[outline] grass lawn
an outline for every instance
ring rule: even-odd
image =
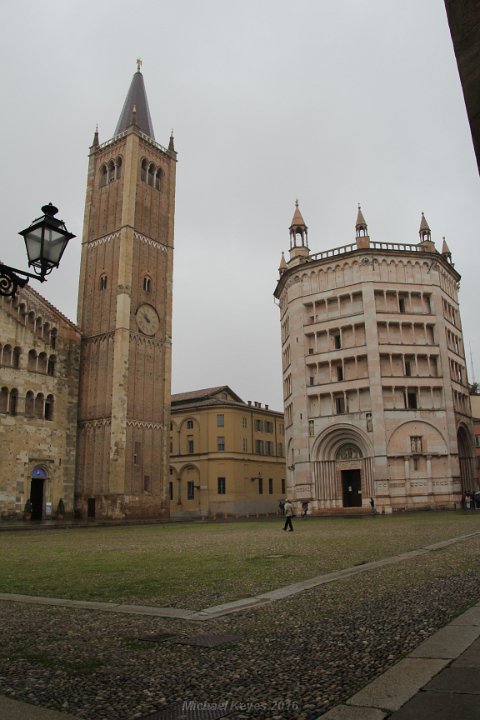
[[[326,572],[385,557],[457,536],[480,531],[480,513],[426,512],[388,516],[295,520],[295,533],[283,533],[281,520],[194,524],[161,524],[123,527],[7,532],[0,533],[0,592],[24,594],[63,598],[181,607],[197,609],[263,592]]]

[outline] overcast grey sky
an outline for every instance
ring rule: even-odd
[[[136,64],[140,56],[156,139],[165,146],[173,127],[178,155],[174,274],[174,393],[228,383],[244,400],[257,400],[282,410],[279,317],[273,298],[282,249],[288,251],[288,230],[297,196],[309,231],[310,250],[316,252],[354,241],[357,203],[361,204],[373,241],[417,243],[421,211],[425,212],[438,250],[445,235],[457,269],[463,275],[460,296],[469,375],[472,381],[471,346],[476,380],[480,380],[480,343],[477,314],[480,255],[479,179],[443,0],[145,0],[135,3],[124,0],[3,0],[2,5],[2,155],[0,165],[3,206],[2,261],[26,268],[23,240],[16,233],[28,225],[47,201],[56,204],[69,229],[79,236],[68,247],[61,266],[43,286],[34,286],[71,319],[75,319],[88,149],[98,122],[101,143],[112,137]]]

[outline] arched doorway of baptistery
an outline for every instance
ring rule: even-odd
[[[346,508],[362,506],[363,490],[362,477],[364,464],[362,454],[359,448],[352,443],[341,445],[337,451],[335,460],[336,462],[336,470],[337,482],[341,489],[342,506]]]
[[[475,479],[474,466],[473,467],[474,453],[473,444],[471,434],[467,430],[465,426],[461,424],[457,430],[458,455],[460,472],[461,488],[463,492],[467,492],[475,490],[480,490],[478,483]]]

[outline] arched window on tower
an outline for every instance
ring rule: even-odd
[[[38,372],[46,374],[47,370],[47,355],[44,351],[38,355],[37,368]]]
[[[158,190],[162,189],[161,188],[161,176],[162,174],[160,169],[158,169],[155,176],[155,188]]]
[[[39,419],[43,419],[44,415],[44,396],[41,392],[36,396],[35,401],[35,417]]]
[[[55,349],[56,347],[57,333],[57,329],[55,328],[53,328],[50,333],[50,345],[52,349]]]
[[[18,347],[15,347],[13,351],[12,364],[13,368],[18,369],[20,366],[20,362],[21,348],[17,346]]]
[[[104,164],[101,168],[100,173],[100,186],[102,187],[106,185],[107,184],[108,174],[107,166],[105,165]]]
[[[150,164],[149,168],[148,169],[148,185],[152,186],[153,188],[154,184],[154,177],[155,169],[153,164]]]
[[[2,356],[2,364],[10,367],[12,364],[12,349],[11,345],[7,344],[3,347]]]
[[[143,288],[144,292],[149,293],[150,293],[151,287],[151,278],[148,276],[144,276],[143,283]]]
[[[37,369],[37,354],[35,350],[31,349],[28,354],[28,368],[27,366],[28,371],[35,372]]]
[[[143,159],[141,163],[141,180],[142,182],[146,182],[148,164],[146,159]]]
[[[109,162],[108,167],[108,181],[109,183],[114,181],[115,179],[115,164],[113,160]]]
[[[10,391],[9,406],[9,414],[15,416],[17,413],[18,393],[17,389],[13,389]]]
[[[3,387],[0,392],[0,413],[7,413],[8,407],[8,396],[9,398],[8,388],[4,387]]]
[[[53,420],[54,400],[53,395],[49,394],[46,398],[45,403],[45,420],[49,420],[49,421]]]
[[[35,314],[32,310],[28,313],[27,320],[27,326],[34,334],[35,330]]]
[[[122,171],[122,158],[120,157],[118,157],[116,161],[116,178],[118,181],[121,177]]]
[[[102,291],[106,289],[107,287],[107,276],[106,274],[102,274],[100,277],[99,282],[99,289]]]
[[[32,391],[28,391],[26,395],[25,402],[25,417],[33,418],[35,414],[35,409],[34,394]]]
[[[51,355],[48,360],[47,373],[50,377],[55,375],[56,357],[57,356]]]

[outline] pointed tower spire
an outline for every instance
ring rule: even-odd
[[[141,60],[137,58],[137,71],[134,75],[114,134],[116,136],[128,129],[132,123],[132,115],[135,110],[135,124],[140,130],[151,138],[155,140],[149,109],[143,77],[140,68],[142,64]]]
[[[95,148],[96,147],[99,145],[99,140],[98,125],[97,123],[95,131],[94,136],[91,147]]]
[[[282,275],[285,271],[287,268],[287,264],[284,256],[284,252],[282,251],[280,264],[279,267],[279,274]]]
[[[368,234],[368,228],[364,217],[361,209],[361,205],[358,203],[358,207],[357,218],[356,223],[357,237],[360,235],[364,235]]]
[[[431,231],[423,212],[422,212],[421,216],[421,220],[419,229],[419,233],[420,241],[431,240]]]
[[[356,223],[356,242],[358,248],[368,248],[370,245],[370,240],[368,232],[368,227],[362,212],[360,204],[358,204],[358,209]]]
[[[288,264],[290,266],[293,260],[295,260],[295,265],[305,261],[308,257],[310,253],[308,246],[308,229],[299,208],[298,198],[295,203],[295,210],[289,230],[290,234],[290,260]]]
[[[175,152],[174,141],[174,137],[173,130],[172,128],[169,141],[168,150],[171,152]]]
[[[419,234],[420,240],[419,245],[424,249],[428,251],[435,251],[435,246],[431,238],[431,231],[423,212],[422,212],[420,225],[419,230]]]
[[[308,247],[308,228],[305,223],[299,207],[298,198],[295,202],[295,209],[290,228],[290,248],[297,247]],[[301,244],[297,244],[299,238]]]
[[[447,260],[451,261],[451,252],[447,243],[445,237],[443,237],[442,249],[441,253]]]

